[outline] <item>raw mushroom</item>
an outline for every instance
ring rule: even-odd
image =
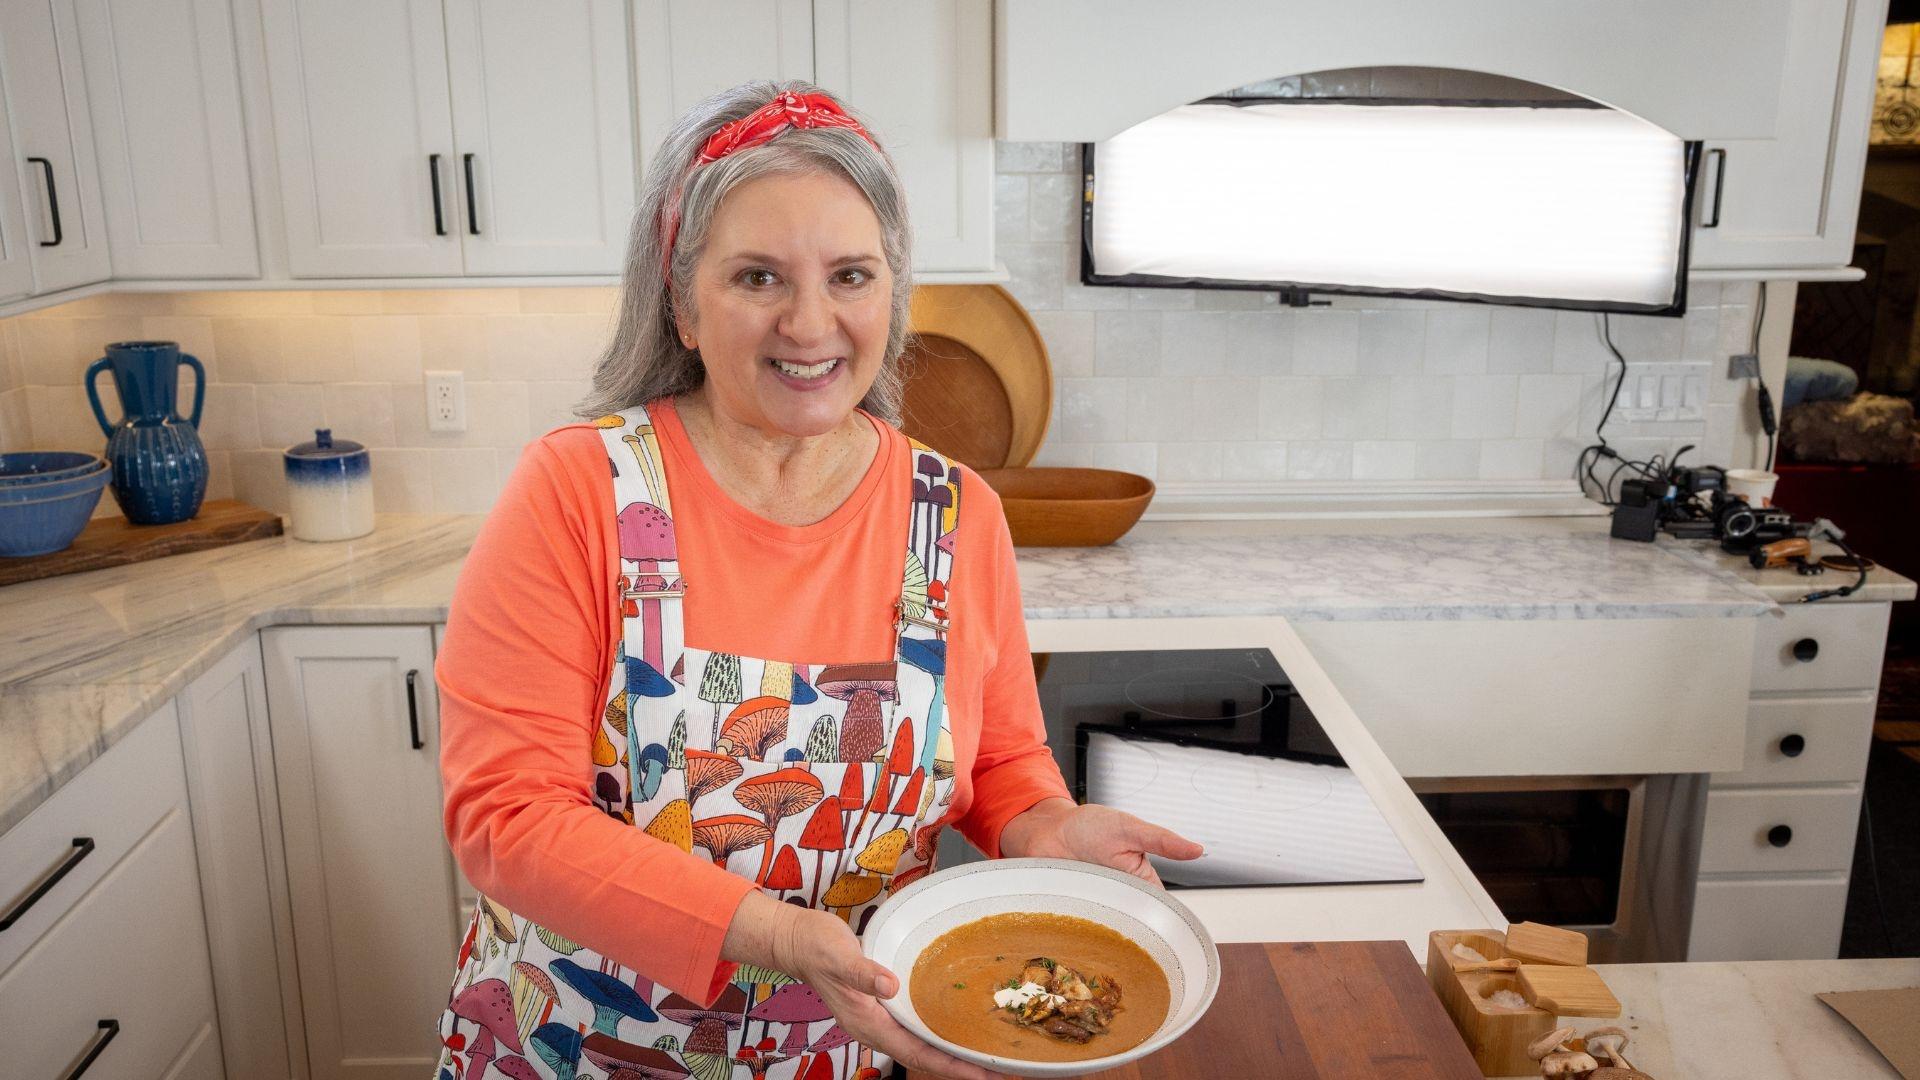
[[[1548,1080],[1564,1077],[1579,1077],[1598,1069],[1598,1062],[1585,1052],[1557,1051],[1547,1054],[1541,1061],[1542,1076]]]
[[[596,970],[584,968],[568,959],[556,959],[549,964],[549,969],[557,981],[578,993],[594,1010],[593,1031],[617,1038],[619,1021],[623,1018],[630,1018],[643,1023],[652,1023],[659,1018],[634,987],[611,975]]]
[[[1575,1035],[1575,1029],[1571,1027],[1561,1027],[1549,1032],[1530,1043],[1527,1049],[1528,1056],[1532,1059],[1538,1061],[1557,1051],[1566,1050],[1564,1044]]]
[[[1606,1026],[1591,1031],[1585,1037],[1587,1051],[1610,1062],[1617,1067],[1630,1070],[1635,1067],[1624,1057],[1623,1050],[1630,1038],[1625,1030],[1615,1026]]]

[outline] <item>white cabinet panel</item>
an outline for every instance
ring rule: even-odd
[[[15,158],[25,191],[36,293],[47,293],[109,278],[111,265],[73,0],[9,0],[0,6],[0,72],[12,117]]]
[[[1688,961],[1726,961],[1808,959],[1832,959],[1837,957],[1849,880],[1843,875],[1803,878],[1752,878],[1702,881],[1697,888],[1687,957]]]
[[[412,1080],[430,1073],[438,1048],[433,1019],[444,1004],[457,941],[452,860],[440,828],[437,719],[430,630],[420,627],[280,628],[263,631],[269,705],[311,1074],[316,1080]]]
[[[920,272],[993,270],[993,228],[992,5],[986,0],[950,0],[906,5],[877,0],[815,0],[816,82],[863,113],[896,165],[907,193],[914,230],[914,268]]]
[[[33,291],[33,278],[25,203],[18,170],[14,166],[20,159],[14,144],[12,125],[8,113],[4,80],[0,80],[0,301],[26,296]]]
[[[261,0],[290,271],[296,277],[449,276],[461,274],[457,159],[454,155],[442,14],[439,0]]]
[[[293,1062],[305,1059],[294,974],[293,942],[279,814],[274,797],[273,764],[263,668],[258,637],[248,633],[240,646],[188,685],[178,701],[202,891],[209,926],[217,929],[210,942],[226,1063],[232,1076],[280,1080],[296,1075]]]
[[[1886,5],[1884,0],[1792,0],[1785,30],[1786,51],[1779,73],[1781,90],[1772,138],[1708,139],[1696,193],[1691,263],[1695,268],[1831,267],[1850,263],[1862,181],[1867,135]]]
[[[1714,773],[1711,780],[1714,787],[1740,787],[1757,785],[1855,783],[1864,777],[1871,740],[1876,701],[1872,694],[1840,698],[1771,698],[1754,700],[1749,707],[1746,761],[1740,770]]]
[[[446,0],[448,62],[453,86],[453,113],[463,209],[459,222],[467,274],[620,273],[634,198],[632,98],[627,60],[627,29],[622,0],[589,0],[531,5],[515,0]]]
[[[1708,795],[1699,865],[1701,874],[1733,873],[1844,872],[1851,868],[1854,843],[1859,823],[1860,785],[1841,788],[1811,788],[1711,790]]]
[[[814,41],[812,6],[807,0],[635,0],[633,7],[633,53],[637,93],[640,168],[644,171],[673,121],[687,109],[712,94],[751,80],[814,80]]]
[[[78,16],[114,273],[119,278],[256,277],[259,269],[232,21],[227,0],[79,0]]]
[[[1780,616],[1764,616],[1758,623],[1754,645],[1752,688],[1756,691],[1840,691],[1878,688],[1891,605],[1886,603],[1821,604],[1786,607]]]

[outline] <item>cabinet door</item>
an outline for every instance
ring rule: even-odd
[[[993,270],[992,6],[989,0],[933,0],[915,5],[876,0],[818,0],[814,5],[817,83],[867,116],[898,169],[907,192],[914,229],[914,268],[921,272]]]
[[[72,0],[8,0],[0,5],[0,72],[12,118],[15,157],[25,192],[35,292],[45,293],[107,279],[111,267],[80,48]]]
[[[1779,106],[1773,138],[1707,141],[1696,187],[1691,265],[1696,268],[1835,267],[1851,261],[1885,7],[1884,0],[1858,0],[1842,5],[1819,0],[1794,0],[1790,9]]]
[[[430,628],[422,627],[278,628],[262,632],[270,717],[310,1071],[313,1080],[415,1080],[430,1073],[436,1057],[435,1016],[445,1002],[457,943],[452,860],[441,830],[436,706]]]
[[[279,811],[274,797],[273,758],[259,638],[249,634],[242,645],[194,680],[179,698],[181,734],[207,923],[218,930],[210,939],[225,1060],[231,1076],[283,1080],[295,1075],[292,1062],[304,1055],[294,971],[293,941]]]
[[[258,277],[259,269],[232,22],[227,0],[79,0],[79,24],[115,278]]]
[[[440,0],[262,0],[261,8],[290,272],[298,277],[457,276],[462,269],[457,223],[459,162],[454,155]]]
[[[813,10],[809,0],[637,0],[633,5],[633,54],[636,77],[640,168],[644,170],[675,119],[691,106],[713,94],[750,80],[814,80]]]
[[[4,81],[0,79],[0,302],[25,296],[33,292],[33,277],[23,193],[15,163],[19,161],[8,111]]]
[[[515,0],[446,0],[446,28],[462,211],[458,221],[468,274],[619,274],[634,201],[633,115],[626,46],[627,28],[622,0],[579,0],[531,5]]]

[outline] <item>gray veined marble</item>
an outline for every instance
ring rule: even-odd
[[[1405,535],[1251,535],[1206,537],[1126,538],[1108,548],[1020,548],[1018,563],[1027,618],[1087,618],[1279,615],[1297,621],[1752,617],[1775,606],[1765,593],[1729,575],[1705,571],[1654,546],[1617,541],[1596,534],[1488,535],[1438,533]]]

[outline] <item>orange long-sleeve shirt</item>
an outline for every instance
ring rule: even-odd
[[[592,801],[591,738],[604,705],[620,622],[617,605],[618,545],[608,460],[599,429],[579,423],[552,432],[530,444],[462,566],[436,671],[440,692],[445,828],[458,863],[476,888],[508,908],[697,1000],[713,1001],[733,973],[718,953],[737,906],[754,883],[605,815]],[[906,437],[876,420],[882,445],[854,493],[826,519],[800,527],[771,523],[732,501],[706,472],[669,403],[649,406],[661,448],[688,597],[683,605],[686,642],[693,647],[813,665],[891,658],[913,476]],[[958,779],[948,821],[992,857],[1005,823],[1043,799],[1068,794],[1045,741],[1022,614],[1011,541],[997,496],[971,471],[964,473],[949,604],[952,615],[946,694]]]

